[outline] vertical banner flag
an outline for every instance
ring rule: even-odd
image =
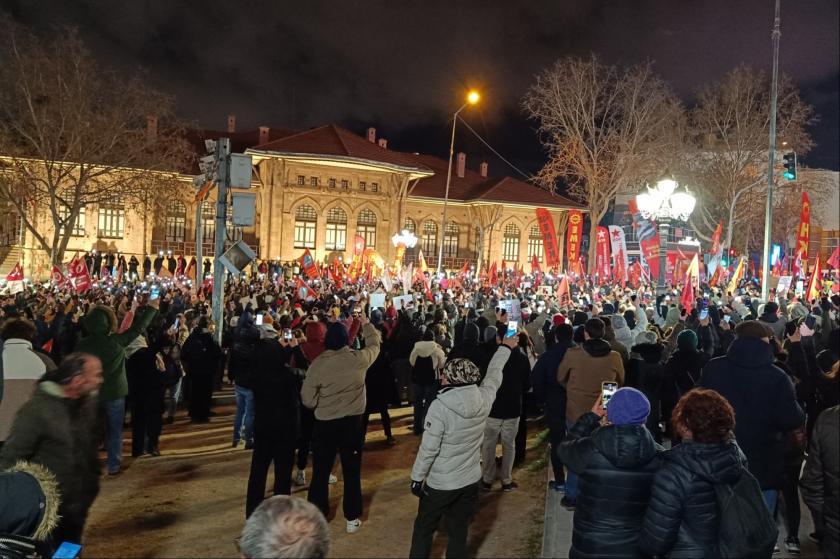
[[[723,222],[721,221],[717,226],[713,235],[711,253],[707,268],[707,278],[713,278],[716,270],[722,259],[722,247],[720,241],[722,230],[722,226]]]
[[[628,263],[625,235],[622,227],[611,224],[608,228],[612,255],[615,260],[615,267],[621,279],[626,281],[627,277]]]
[[[596,270],[601,284],[607,281],[610,275],[610,249],[609,232],[606,227],[600,226],[596,229],[597,242],[596,247]]]
[[[807,192],[802,192],[802,206],[800,214],[800,220],[799,227],[797,231],[797,239],[795,253],[801,256],[802,275],[807,274],[808,262],[808,250],[810,235],[810,200]]]
[[[807,301],[811,301],[817,299],[819,299],[822,292],[822,280],[821,276],[822,274],[819,256],[817,256],[811,278],[808,285],[807,294]]]
[[[313,257],[308,249],[306,249],[303,254],[301,258],[301,264],[304,274],[311,279],[319,278],[318,270]]]
[[[65,286],[66,279],[62,271],[57,264],[53,264],[51,275],[51,282],[54,286],[61,287]]]
[[[364,237],[357,235],[354,238],[354,243],[353,248],[355,256],[361,255],[364,251],[366,244]]]
[[[69,268],[69,275],[74,287],[77,292],[82,293],[90,289],[92,285],[90,276],[84,258],[75,257],[71,262]]]
[[[635,198],[631,198],[628,203],[631,214],[633,227],[640,246],[641,253],[650,270],[651,274],[654,278],[659,278],[659,266],[660,235],[656,224],[642,216],[638,208]]]
[[[532,271],[531,269],[532,274],[536,274],[540,272],[541,272],[539,261],[536,254],[533,254],[531,260],[531,265]]]
[[[683,289],[680,302],[687,311],[690,311],[694,305],[695,301],[695,289],[699,280],[699,264],[698,255],[694,254],[686,271]]]
[[[567,276],[564,275],[560,280],[557,285],[555,294],[559,305],[563,305],[569,303],[571,300],[570,292],[570,288]]]
[[[736,290],[741,277],[744,271],[744,262],[745,258],[741,257],[738,262],[736,266],[729,284],[727,288],[727,292],[734,294]]]
[[[17,262],[6,278],[9,288],[10,294],[15,294],[23,291],[23,282],[24,276],[21,264]]]
[[[580,256],[579,252],[581,244],[583,228],[583,217],[581,212],[577,210],[572,210],[568,212],[568,225],[566,243],[566,254],[569,269],[573,269],[578,262]]]
[[[547,209],[543,208],[536,208],[536,215],[543,242],[545,263],[548,268],[553,268],[557,270],[559,266],[559,252],[555,227],[551,215]]]
[[[424,274],[428,272],[428,267],[424,256],[422,250],[419,250],[418,253],[419,271]]]

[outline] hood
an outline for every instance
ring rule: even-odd
[[[631,469],[646,465],[655,458],[658,448],[649,431],[642,425],[608,425],[595,431],[592,436],[593,444],[609,462],[619,469]]]
[[[713,483],[732,483],[737,481],[745,467],[746,460],[736,443],[732,441],[725,443],[701,443],[689,441],[684,441],[683,443],[666,452],[663,457],[678,464],[707,481]]]
[[[259,327],[260,335],[260,339],[275,339],[279,336],[273,325],[269,324],[264,324]]]
[[[647,363],[658,363],[661,361],[663,350],[663,346],[660,344],[643,343],[632,346],[632,351],[636,353]]]
[[[769,324],[775,323],[779,321],[779,316],[775,313],[763,313],[759,318],[760,322],[771,323]]]
[[[680,310],[676,307],[669,307],[666,315],[665,326],[666,329],[675,326],[679,322],[680,316]]]
[[[57,480],[52,472],[37,463],[19,461],[4,472],[0,473],[0,494],[4,500],[14,501],[22,506],[12,507],[0,514],[6,527],[13,526],[12,534],[43,541],[57,526],[59,518],[58,511],[60,496]]]
[[[85,328],[89,334],[94,335],[106,336],[117,330],[116,320],[116,316],[111,308],[101,305],[97,305],[84,316],[82,320]]]
[[[774,357],[772,347],[767,343],[758,338],[746,337],[741,338],[736,338],[730,345],[726,355],[732,362],[738,366],[745,368],[758,368],[765,367],[773,363]]]
[[[582,349],[592,357],[603,357],[609,355],[610,351],[612,351],[610,344],[606,341],[602,339],[592,339],[586,340],[581,344]]]
[[[414,348],[417,352],[418,356],[423,357],[428,357],[433,355],[437,351],[439,347],[437,343],[433,340],[429,341],[420,341],[416,342]]]
[[[305,334],[307,341],[316,344],[323,344],[326,333],[326,326],[323,322],[317,321],[319,322],[310,322],[305,325]]]
[[[473,385],[454,387],[445,387],[438,393],[437,398],[442,405],[460,417],[466,419],[472,419],[478,417],[482,411],[483,400],[478,385]]]

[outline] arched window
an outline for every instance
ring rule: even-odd
[[[403,229],[407,231],[412,233],[416,233],[416,224],[411,218],[407,217],[404,220]]]
[[[166,206],[165,229],[165,240],[168,242],[184,242],[185,238],[186,214],[186,208],[183,202],[179,201],[172,201]]]
[[[305,204],[298,207],[295,213],[294,236],[294,248],[304,248],[315,249],[316,228],[317,216],[315,210],[310,206]]]
[[[330,209],[327,214],[326,223],[326,241],[325,248],[329,251],[344,251],[346,247],[347,219],[347,213],[340,207],[337,206]]]
[[[201,218],[202,228],[202,235],[203,243],[214,243],[215,237],[215,222],[216,202],[208,200],[202,203],[202,214]]]
[[[125,208],[123,200],[118,198],[110,202],[100,204],[98,216],[98,231],[99,237],[106,238],[123,238],[125,227]]]
[[[538,262],[542,263],[543,257],[543,238],[538,226],[532,226],[530,229],[528,241],[528,256],[529,262],[532,261],[534,256],[536,256]]]
[[[420,242],[421,248],[424,253],[425,258],[428,258],[432,256],[436,256],[437,232],[437,226],[435,222],[430,219],[426,219],[423,223]]]
[[[519,255],[520,231],[516,225],[512,223],[505,226],[503,233],[503,244],[502,249],[503,259],[509,263],[518,261]]]
[[[356,234],[364,238],[366,248],[375,248],[376,242],[376,229],[377,219],[375,214],[370,209],[363,209],[358,213],[357,224],[357,229]]]
[[[443,242],[443,256],[449,258],[457,257],[458,249],[459,226],[451,221],[447,223],[444,233]]]

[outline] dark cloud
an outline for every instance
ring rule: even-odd
[[[696,88],[742,63],[769,69],[772,0],[719,0],[618,2],[580,0],[484,1],[426,1],[420,2],[299,0],[295,2],[144,1],[64,0],[0,0],[3,11],[45,33],[57,24],[75,24],[96,54],[105,62],[118,67],[143,67],[155,85],[177,96],[181,114],[207,127],[222,127],[227,113],[235,113],[242,126],[270,125],[302,128],[334,121],[363,127],[370,123],[389,133],[398,147],[445,153],[447,118],[468,86],[481,87],[486,102],[467,117],[478,129],[528,168],[539,165],[540,148],[517,104],[537,73],[562,55],[595,53],[617,64],[653,59],[658,70],[688,102]],[[817,0],[783,4],[780,70],[793,76],[822,117],[813,132],[820,145],[811,155],[812,161],[838,169],[838,0]]]

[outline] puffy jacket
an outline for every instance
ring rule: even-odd
[[[275,334],[263,337],[256,345],[254,352],[255,361],[263,365],[254,371],[252,382],[255,406],[254,425],[255,439],[293,443],[298,439],[300,428],[300,383],[298,378],[286,364],[289,355],[279,343]]]
[[[804,501],[811,511],[817,529],[822,535],[821,546],[827,557],[840,557],[840,543],[838,539],[840,532],[840,471],[840,407],[835,406],[824,411],[818,418],[811,437],[811,444],[800,482],[801,493]]]
[[[505,346],[500,346],[491,360],[485,377],[479,385],[457,386],[444,386],[429,406],[426,416],[422,441],[412,469],[411,480],[424,481],[433,489],[450,490],[462,488],[477,482],[481,477],[480,452],[486,421],[502,380],[502,371],[511,351]]]
[[[0,394],[0,442],[4,441],[8,435],[15,415],[18,411],[31,397],[36,387],[38,381],[45,372],[56,368],[52,360],[45,355],[32,350],[32,343],[26,340],[11,338],[0,347],[2,354],[2,377],[5,377],[5,395]]]
[[[80,340],[74,351],[89,353],[100,359],[103,371],[103,381],[99,393],[99,401],[110,401],[125,397],[128,393],[128,387],[125,366],[125,348],[136,338],[143,333],[158,313],[157,309],[148,306],[140,307],[137,311],[130,327],[122,333],[116,333],[117,327],[115,313],[108,307],[98,305],[92,309],[81,319],[88,335]]]
[[[624,317],[620,315],[612,315],[611,320],[612,326],[615,336],[615,340],[623,345],[629,353],[635,339],[631,330],[628,326]]]
[[[575,421],[589,410],[601,391],[601,382],[606,381],[616,381],[620,385],[624,385],[624,369],[620,355],[611,350],[607,341],[599,339],[585,340],[581,345],[568,349],[561,363],[557,373],[557,382],[564,386],[567,394],[566,417],[569,421]]]
[[[705,366],[698,386],[715,390],[727,399],[734,409],[736,418],[735,435],[739,445],[747,457],[749,469],[757,479],[763,489],[779,488],[782,482],[783,468],[781,434],[804,425],[805,414],[796,401],[793,384],[787,374],[773,364],[774,355],[770,345],[760,339],[745,337],[735,339],[724,356],[710,360]]]
[[[734,441],[725,443],[699,443],[691,441],[686,441],[662,454],[663,464],[654,478],[649,505],[644,517],[639,539],[640,549],[649,555],[677,558],[698,558],[716,557],[720,555],[717,547],[719,527],[717,503],[713,484],[731,484],[737,481],[746,467],[744,456]]]
[[[497,419],[509,419],[521,417],[522,411],[523,394],[531,389],[530,376],[530,362],[523,352],[518,348],[513,350],[503,369],[503,380],[497,392],[496,398],[491,409],[490,416]]]
[[[554,344],[538,359],[531,372],[532,384],[537,401],[545,403],[545,411],[553,421],[558,420],[562,423],[565,419],[566,393],[564,387],[557,382],[557,371],[568,349],[572,346],[571,342]]]
[[[661,361],[663,346],[659,344],[645,344],[634,345],[632,351],[642,357],[630,359],[625,378],[625,386],[636,388],[646,396],[650,404],[651,408],[646,425],[657,441],[661,441],[661,436],[659,425],[662,416],[661,412],[662,390],[664,373]]]
[[[758,320],[770,328],[773,332],[776,339],[780,341],[784,341],[785,327],[785,321],[779,318],[778,314],[771,314],[765,313],[760,316]]]
[[[420,341],[416,342],[409,357],[409,361],[413,368],[418,357],[431,357],[433,366],[435,371],[440,371],[446,363],[446,356],[438,342],[433,341]]]
[[[609,557],[640,557],[637,538],[648,502],[654,474],[659,466],[658,455],[662,450],[643,425],[615,425],[599,426],[600,419],[596,414],[589,412],[580,417],[558,449],[559,456],[569,469],[581,477],[574,519],[572,544],[569,554],[570,558]]]
[[[465,325],[463,338],[462,342],[454,346],[449,353],[447,360],[462,358],[468,359],[478,367],[483,377],[486,373],[491,354],[488,354],[484,346],[479,343],[480,329],[478,325],[474,323],[470,323]]]
[[[184,363],[186,372],[190,377],[215,375],[220,369],[220,359],[222,356],[222,351],[209,332],[195,328],[186,340],[182,349],[182,362]]]
[[[254,324],[252,315],[246,311],[239,319],[233,334],[233,343],[227,376],[241,388],[251,389],[253,385],[252,379],[256,369],[260,367],[253,357],[255,347],[260,338],[259,328]]]

